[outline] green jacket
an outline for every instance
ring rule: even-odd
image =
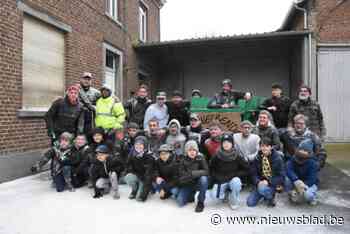
[[[125,120],[126,115],[122,104],[117,97],[113,97],[111,96],[107,98],[99,98],[96,103],[96,114],[95,123],[96,127],[101,127],[106,130],[122,128]]]

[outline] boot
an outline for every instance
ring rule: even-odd
[[[135,199],[136,197],[137,191],[135,191],[133,190],[130,194],[128,198],[131,199]]]
[[[204,203],[203,202],[199,202],[199,200],[195,209],[195,213],[196,211],[198,213],[203,211],[204,209]]]

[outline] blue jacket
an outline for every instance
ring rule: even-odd
[[[293,182],[297,180],[302,180],[307,186],[318,185],[319,180],[318,179],[318,173],[319,169],[317,161],[313,158],[308,159],[306,160],[301,164],[296,161],[294,157],[292,159],[288,161],[286,166],[287,168],[287,175],[289,179]]]
[[[251,167],[251,172],[252,178],[254,185],[256,185],[262,180],[266,179],[269,183],[270,186],[275,188],[279,185],[283,185],[285,176],[285,172],[283,160],[280,155],[276,150],[272,149],[272,151],[269,160],[272,172],[272,174],[271,178],[267,179],[263,177],[262,172],[262,159],[261,152],[259,152],[257,158],[252,162]]]

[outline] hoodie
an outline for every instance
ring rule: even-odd
[[[177,155],[181,155],[184,154],[184,145],[186,141],[186,139],[185,135],[181,133],[181,126],[178,120],[174,119],[170,121],[168,125],[168,127],[169,129],[171,125],[176,124],[177,128],[177,131],[176,135],[174,135],[168,134],[167,138],[166,139],[166,144],[172,145],[174,147],[176,156]]]

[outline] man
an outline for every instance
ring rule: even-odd
[[[84,72],[80,80],[79,101],[82,106],[83,106],[84,114],[84,133],[89,135],[91,131],[94,127],[94,121],[96,106],[96,102],[99,98],[101,96],[100,91],[92,87],[91,88],[92,80],[92,74],[88,72]]]
[[[191,93],[191,97],[194,98],[201,98],[202,97],[202,93],[201,92],[199,89],[193,89]]]
[[[253,183],[255,187],[254,191],[250,193],[247,199],[247,205],[250,207],[254,207],[258,204],[260,200],[264,199],[267,203],[268,206],[273,207],[276,205],[275,198],[275,193],[277,188],[283,185],[285,176],[285,173],[283,161],[280,155],[277,151],[273,149],[272,145],[272,141],[268,138],[263,138],[261,141],[260,148],[261,150],[251,166],[251,171]]]
[[[223,128],[220,123],[216,120],[214,120],[209,126],[209,134],[210,134],[209,138],[204,141],[203,148],[203,152],[207,160],[208,163],[212,157],[218,152],[221,146],[221,137],[223,133]]]
[[[147,138],[149,143],[149,147],[148,150],[152,153],[154,154],[157,153],[160,146],[165,143],[166,135],[166,130],[159,127],[159,121],[156,119],[151,119],[149,122],[148,126],[148,130],[144,131],[144,134]],[[141,131],[140,134],[141,135],[142,135]]]
[[[167,144],[172,147],[173,147],[175,155],[178,156],[183,155],[184,153],[184,147],[186,140],[186,139],[185,135],[181,133],[181,126],[178,120],[174,119],[170,121],[168,127],[168,133],[166,139],[166,144]]]
[[[163,128],[167,127],[168,121],[169,119],[168,108],[165,103],[166,101],[166,93],[162,91],[161,91],[157,93],[156,98],[156,103],[153,104],[148,107],[145,114],[143,126],[144,126],[144,129],[148,129],[148,121],[154,118],[158,120],[160,129],[161,128]]]
[[[262,139],[263,138],[269,138],[272,142],[273,148],[277,150],[280,150],[281,145],[278,131],[277,130],[271,123],[270,118],[270,114],[268,111],[262,110],[259,114],[257,126],[256,125],[255,129],[251,132],[257,135]]]
[[[308,139],[311,140],[313,147],[313,154],[317,159],[319,163],[320,168],[324,167],[327,156],[327,154],[321,141],[320,138],[306,127],[307,117],[301,114],[299,114],[294,117],[293,122],[294,124],[294,128],[289,128],[288,131],[284,132],[281,136],[284,145],[285,155],[287,159],[291,159],[292,155],[294,155],[299,144],[303,141]]]
[[[309,122],[308,126],[311,131],[315,133],[323,140],[326,134],[326,129],[324,124],[323,115],[319,104],[315,101],[311,99],[311,90],[308,86],[302,85],[299,90],[298,100],[294,101],[291,106],[288,117],[288,126],[293,126],[293,118],[298,114],[302,114],[308,117]]]
[[[45,115],[45,119],[48,131],[48,134],[52,141],[53,144],[63,132],[68,132],[72,134],[75,134],[83,132],[84,122],[83,110],[78,100],[79,91],[79,87],[75,85],[71,85],[67,90],[67,94],[64,98],[60,98],[53,102],[53,104]]]
[[[272,97],[268,99],[267,99],[261,104],[260,109],[266,110],[270,112],[273,118],[276,129],[287,128],[288,122],[288,118],[289,110],[291,103],[290,99],[289,98],[282,95],[282,86],[278,84],[274,84],[273,86],[272,84]]]
[[[234,134],[234,138],[235,148],[241,153],[243,157],[247,162],[251,162],[254,161],[257,155],[259,150],[260,138],[258,135],[251,133],[253,125],[249,120],[241,122],[240,127],[241,131],[240,133],[236,133]]]
[[[100,89],[101,93],[101,97],[98,100],[96,104],[96,116],[95,121],[96,127],[102,127],[106,132],[111,133],[115,129],[123,128],[123,126],[125,119],[125,112],[122,104],[117,97],[112,96],[112,89],[105,85]]]
[[[168,107],[169,119],[170,120],[176,119],[180,122],[181,126],[187,126],[189,123],[190,108],[190,104],[189,102],[184,100],[182,95],[180,91],[175,90],[172,96],[171,101],[166,103],[167,107]]]
[[[204,128],[202,125],[200,118],[197,113],[191,113],[190,118],[190,125],[186,126],[181,129],[182,133],[185,134],[186,138],[190,140],[194,140],[199,144],[197,145],[202,145],[203,141],[207,139],[209,137],[209,133],[208,129]]]
[[[127,110],[128,114],[127,119],[129,123],[132,122],[138,124],[138,126],[142,127],[143,125],[145,113],[147,109],[151,104],[152,102],[148,97],[148,93],[147,86],[143,85],[141,85],[138,90],[136,96],[131,98],[125,103],[124,108]]]
[[[214,98],[212,98],[208,104],[208,108],[233,108],[238,105],[237,104],[239,99],[244,99],[246,94],[242,92],[236,91],[233,90],[233,88],[232,83],[230,79],[226,79],[222,81],[222,90],[220,93],[216,94]]]

